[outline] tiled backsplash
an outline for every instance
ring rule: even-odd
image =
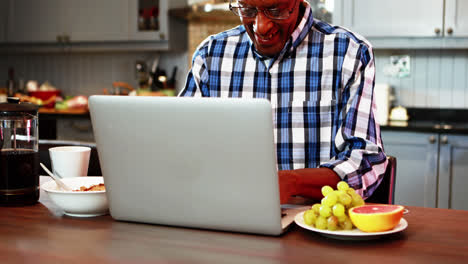
[[[442,50],[376,50],[376,82],[389,84],[393,87],[398,104],[408,107],[435,108],[468,108],[468,49],[457,50],[455,49],[446,49]],[[401,78],[389,77],[384,74],[384,69],[390,62],[390,56],[395,55],[410,55],[410,76]]]

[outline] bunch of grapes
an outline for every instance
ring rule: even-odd
[[[305,224],[324,230],[328,229],[333,231],[338,230],[349,230],[353,229],[353,224],[350,219],[348,213],[349,209],[356,206],[364,205],[364,201],[360,195],[356,193],[354,189],[350,187],[346,182],[342,181],[337,184],[337,190],[335,190],[331,187],[329,185],[322,187],[321,191],[324,197],[321,201],[321,203],[314,204],[309,210],[305,211],[303,216]]]

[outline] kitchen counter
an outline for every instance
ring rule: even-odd
[[[468,110],[462,109],[442,109],[408,108],[409,121],[389,121],[387,125],[381,125],[381,130],[394,131],[423,132],[453,134],[468,134]],[[90,124],[90,115],[87,109],[79,109],[59,110],[43,108],[39,109],[40,125],[40,134],[42,139],[84,140],[88,141],[92,140]],[[63,128],[72,126],[79,131],[77,137],[67,138],[57,136],[57,121],[62,122],[68,121],[66,125],[62,126]]]
[[[76,115],[85,116],[89,116],[89,112],[87,108],[69,109],[58,110],[53,108],[40,108],[39,110],[39,114],[42,115],[67,115],[71,116]]]
[[[310,262],[339,263],[362,260],[372,263],[465,263],[468,258],[468,224],[468,211],[428,208],[408,206],[409,212],[404,217],[408,222],[408,228],[400,233],[385,236],[376,240],[336,240],[302,228],[294,224],[284,235],[276,237],[165,226],[114,221],[110,215],[87,218],[78,218],[65,216],[62,210],[52,203],[48,196],[41,189],[40,200],[36,205],[23,207],[1,207],[0,222],[0,252],[2,256],[2,262],[13,263],[195,263],[305,263]]]
[[[427,121],[418,121],[420,120],[413,121],[389,121],[387,125],[381,125],[381,130],[401,131],[418,132],[440,133],[453,134],[468,134],[468,123],[460,122],[449,122]]]
[[[389,121],[387,125],[381,125],[382,130],[404,131],[417,132],[442,133],[451,134],[468,134],[468,110],[464,109],[438,109],[416,108],[408,108],[408,114],[410,118],[408,121]]]

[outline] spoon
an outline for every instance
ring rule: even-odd
[[[57,176],[50,172],[47,168],[43,163],[40,163],[40,165],[47,173],[51,177],[52,177],[60,188],[66,191],[72,191],[72,189],[61,181]]]

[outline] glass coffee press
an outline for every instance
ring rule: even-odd
[[[39,200],[39,163],[38,140],[38,107],[30,103],[21,103],[18,98],[14,98],[10,97],[6,103],[0,103],[0,206],[18,206],[34,204]]]

